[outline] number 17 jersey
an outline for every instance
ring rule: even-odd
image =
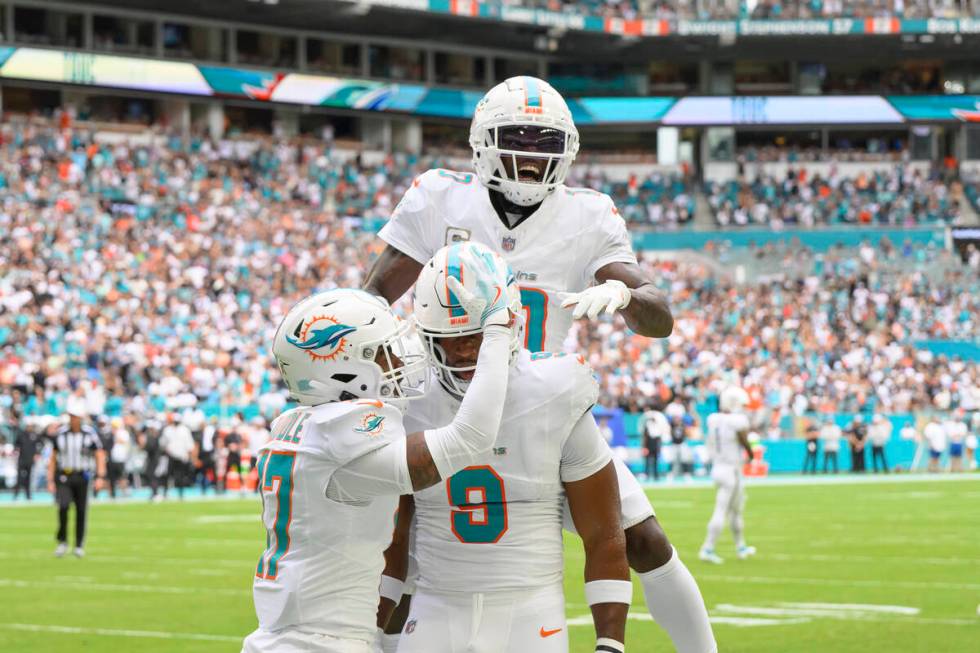
[[[397,497],[383,497],[357,504],[339,503],[326,498],[325,491],[336,469],[405,435],[399,410],[380,402],[361,400],[296,408],[280,415],[272,424],[273,438],[259,451],[258,467],[263,503],[262,519],[267,532],[267,547],[255,569],[253,596],[260,629],[275,632],[294,629],[337,637],[372,641],[375,635],[375,614],[379,598],[378,581],[384,564],[383,552],[391,542]]]

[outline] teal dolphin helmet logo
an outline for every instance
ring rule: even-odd
[[[343,348],[346,336],[356,331],[356,327],[339,323],[332,317],[324,315],[315,317],[300,324],[293,333],[293,337],[287,335],[286,339],[288,343],[307,352],[313,360],[333,360]]]

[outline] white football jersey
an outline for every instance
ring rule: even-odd
[[[502,424],[493,450],[485,464],[468,467],[438,485],[416,493],[415,555],[419,569],[418,587],[439,592],[478,592],[511,591],[561,584],[563,576],[562,514],[565,496],[562,483],[582,480],[601,470],[611,459],[611,451],[596,431],[588,437],[570,437],[576,423],[596,401],[598,389],[588,364],[578,355],[522,352],[511,369]],[[404,422],[411,432],[448,425],[460,403],[438,385],[422,399],[411,402]]]
[[[713,413],[707,419],[708,442],[709,454],[714,466],[723,465],[738,468],[742,465],[742,447],[737,436],[740,431],[746,431],[750,428],[747,415],[732,413]]]
[[[558,292],[580,292],[593,283],[596,271],[613,262],[636,263],[625,223],[608,195],[591,190],[560,186],[544,200],[536,212],[511,229],[504,225],[491,204],[488,191],[473,174],[433,168],[416,178],[379,234],[384,241],[421,263],[425,263],[442,247],[455,241],[468,240],[483,243],[504,257],[516,275],[526,316],[525,347],[532,351],[560,351],[572,322],[571,310],[561,308]]]
[[[272,424],[272,439],[259,451],[258,470],[262,484],[263,522],[267,532],[267,546],[258,563],[252,588],[260,628],[271,631],[290,627],[341,637],[372,640],[375,634],[375,615],[379,599],[378,584],[384,564],[383,553],[392,539],[397,496],[385,497],[355,505],[336,503],[325,496],[326,487],[335,471],[347,463],[405,435],[399,410],[375,400],[354,400],[293,409],[280,415]]]

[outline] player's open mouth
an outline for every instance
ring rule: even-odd
[[[523,182],[539,182],[543,179],[545,161],[532,159],[518,159],[517,180]]]
[[[467,382],[472,380],[475,375],[475,370],[469,370],[465,371],[456,371],[452,373],[461,380]],[[459,366],[464,367],[468,365],[475,365],[475,361],[474,363],[462,364]]]

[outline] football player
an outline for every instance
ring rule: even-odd
[[[720,565],[724,560],[715,553],[715,544],[727,520],[736,544],[737,558],[744,559],[757,553],[755,547],[745,545],[743,515],[745,496],[741,471],[743,451],[752,459],[752,450],[748,439],[749,421],[743,410],[749,401],[748,394],[741,387],[729,386],[722,391],[719,402],[720,411],[707,417],[707,438],[706,449],[712,462],[712,478],[717,488],[715,508],[707,528],[707,537],[699,553],[700,560]]]
[[[632,595],[623,531],[619,527],[619,505],[616,475],[611,453],[590,412],[599,392],[587,362],[580,356],[527,352],[517,334],[511,344],[511,367],[503,418],[493,451],[482,464],[465,467],[442,484],[414,494],[414,501],[403,501],[399,510],[400,552],[389,551],[387,558],[399,560],[387,570],[398,583],[407,568],[409,526],[414,511],[418,578],[407,624],[397,650],[412,653],[526,653],[568,652],[563,585],[562,503],[566,501],[585,548],[585,593],[595,621],[598,651],[624,652],[626,618]],[[472,377],[483,332],[481,325],[457,319],[446,279],[469,274],[459,263],[462,252],[486,247],[461,242],[439,251],[422,270],[416,285],[415,313],[432,362],[431,389],[423,400],[412,403],[404,418],[412,431],[434,428],[453,419]],[[510,301],[513,312],[520,311],[519,290],[512,284]]]
[[[379,235],[388,244],[369,274],[364,288],[394,302],[413,284],[423,266],[443,245],[462,240],[481,242],[501,255],[509,262],[520,287],[525,323],[525,347],[531,351],[560,350],[574,318],[619,311],[632,331],[650,337],[667,337],[674,323],[666,301],[638,266],[624,221],[607,195],[588,189],[566,187],[563,182],[579,147],[578,133],[564,99],[547,82],[531,77],[514,77],[491,89],[476,106],[470,132],[475,174],[433,169],[416,178]],[[639,573],[650,615],[666,630],[679,653],[710,653],[717,649],[698,585],[671,545],[641,487],[623,463],[616,461],[629,565]],[[402,606],[387,631],[397,633],[406,615]]]
[[[279,326],[272,349],[286,384],[299,406],[280,415],[272,425],[272,439],[260,450],[258,464],[268,545],[255,570],[253,596],[260,627],[244,640],[244,652],[317,650],[329,653],[368,653],[376,650],[375,616],[379,598],[378,579],[384,565],[383,552],[390,542],[397,496],[429,487],[462,468],[483,460],[497,434],[507,382],[512,317],[500,293],[507,283],[506,263],[480,260],[467,261],[467,285],[455,284],[453,290],[473,323],[482,325],[485,333],[471,387],[448,427],[405,435],[401,410],[405,401],[417,396],[428,366],[411,323],[397,320],[379,297],[360,291],[338,289],[316,294],[293,307]]]

